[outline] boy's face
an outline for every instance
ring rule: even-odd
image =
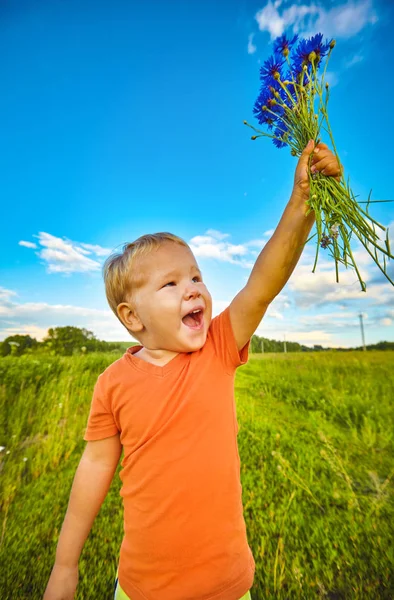
[[[212,298],[204,283],[195,258],[190,249],[172,242],[165,242],[156,250],[152,251],[149,255],[138,260],[137,268],[142,275],[142,283],[135,292],[133,305],[138,323],[136,327],[128,328],[137,333],[142,344],[147,348],[153,350],[168,350],[174,352],[192,352],[200,349],[205,343],[212,316]],[[202,310],[194,317],[184,317],[198,308]]]

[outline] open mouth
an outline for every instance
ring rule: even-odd
[[[184,317],[182,318],[182,322],[188,327],[192,329],[197,330],[202,329],[203,325],[203,311],[201,310],[196,310],[198,311],[193,311],[189,313]]]

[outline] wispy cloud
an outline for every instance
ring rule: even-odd
[[[344,62],[344,66],[345,68],[349,68],[363,61],[364,59],[363,55],[355,54],[352,58]]]
[[[244,259],[249,252],[247,244],[233,244],[228,241],[224,241],[230,235],[214,230],[208,230],[205,235],[195,236],[189,242],[189,246],[196,257],[213,258],[241,266],[245,268],[252,268],[254,263]]]
[[[275,230],[276,229],[272,229],[265,231],[263,234],[263,236],[272,236]]]
[[[98,256],[108,256],[111,252],[108,248],[104,248],[98,245],[93,245],[89,244],[81,243],[82,248],[86,249],[90,251]]]
[[[294,4],[287,8],[281,7],[281,3],[273,2],[269,0],[265,6],[256,13],[255,18],[261,31],[268,31],[272,39],[283,34],[286,28],[291,28],[294,32],[308,36],[319,31],[326,36],[340,38],[348,38],[358,34],[366,25],[372,25],[377,22],[378,16],[372,5],[372,0],[350,0],[345,3],[328,9],[314,3],[308,4]]]
[[[248,46],[247,48],[248,54],[252,54],[256,52],[257,48],[254,44],[253,41],[254,35],[256,34],[252,33],[248,36]]]
[[[378,307],[393,305],[393,297],[390,284],[386,280],[375,283],[373,278],[378,268],[369,256],[364,248],[357,246],[352,251],[362,278],[368,284],[366,293],[361,291],[360,284],[353,268],[345,269],[341,264],[339,270],[339,284],[335,280],[335,270],[334,261],[326,258],[320,254],[319,260],[315,273],[312,272],[313,257],[310,246],[306,249],[288,284],[289,289],[292,293],[297,307],[301,309],[308,308],[316,308],[328,305],[360,307],[368,305]]]
[[[23,241],[23,240],[19,242],[19,245],[29,248],[34,249],[38,248],[37,247],[37,245],[35,243],[27,241]]]
[[[43,260],[47,267],[47,273],[62,273],[69,274],[75,272],[90,272],[100,270],[102,264],[90,256],[93,255],[100,257],[109,255],[111,251],[98,245],[74,242],[66,239],[57,237],[45,232],[40,232],[37,236],[33,236],[38,239],[39,245],[31,242],[20,241],[19,244],[26,247],[39,250],[36,254]]]

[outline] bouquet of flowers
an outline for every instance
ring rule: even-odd
[[[261,90],[253,108],[253,112],[260,124],[268,128],[269,133],[259,130],[243,121],[258,134],[251,136],[253,140],[263,136],[270,137],[277,148],[289,146],[293,156],[299,157],[311,138],[318,145],[322,129],[328,134],[337,159],[340,164],[328,117],[329,84],[324,81],[329,58],[335,45],[335,40],[323,42],[323,35],[319,33],[309,39],[298,39],[297,35],[290,39],[283,35],[274,41],[274,54],[260,67]],[[349,244],[353,234],[360,241],[388,280],[394,285],[386,271],[386,259],[394,258],[390,250],[388,230],[369,215],[368,208],[370,201],[370,194],[365,211],[361,208],[344,177],[342,169],[341,181],[318,172],[314,173],[309,172],[310,186],[310,194],[307,214],[313,210],[316,218],[316,233],[309,238],[306,243],[317,235],[316,256],[312,272],[315,272],[320,247],[328,249],[335,262],[337,283],[339,281],[338,262],[355,269],[360,282],[362,291],[366,291],[366,283],[362,280]],[[383,244],[375,228],[377,227],[387,233]],[[318,71],[325,57],[325,64],[322,76],[318,78]]]

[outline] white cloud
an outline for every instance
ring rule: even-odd
[[[325,8],[312,2],[310,5],[300,4],[294,4],[289,7],[279,11],[281,3],[273,3],[269,0],[265,6],[255,14],[255,18],[261,31],[268,31],[273,39],[283,34],[286,28],[292,28],[295,33],[299,33],[307,37],[318,31],[322,32],[326,37],[348,38],[357,34],[367,25],[376,23],[378,18],[370,0],[352,0],[332,8]]]
[[[251,33],[248,37],[248,43],[247,50],[248,54],[252,54],[256,52],[257,48],[253,43],[254,33]]]
[[[322,314],[311,315],[307,315],[299,317],[298,321],[300,324],[309,326],[324,325],[334,327],[342,328],[349,323],[354,320],[358,319],[358,314],[354,312],[348,311],[344,311],[340,312],[334,312]]]
[[[361,0],[360,2],[354,1],[350,1],[342,5],[335,7],[330,10],[320,10],[318,18],[315,24],[316,30],[324,32],[324,35],[337,37],[348,38],[358,34],[367,24],[375,24],[378,18],[373,8],[371,0]]]
[[[230,237],[230,234],[220,232],[220,231],[212,229],[208,229],[210,230],[207,230],[206,234],[215,238],[215,239],[222,240],[228,237]]]
[[[250,246],[255,247],[263,248],[267,242],[267,240],[263,239],[255,239],[245,243],[245,246],[250,247]],[[267,232],[263,234],[264,235],[268,234],[267,233]]]
[[[349,68],[356,64],[357,64],[363,61],[364,59],[365,58],[361,55],[357,54],[350,59],[346,61],[345,62],[344,64],[345,68]]]
[[[43,232],[39,232],[39,242],[44,248],[36,254],[47,263],[47,272],[50,273],[60,272],[64,273],[96,271],[100,269],[100,263],[85,256],[91,253],[70,241],[55,237],[50,234]]]
[[[322,330],[315,330],[306,332],[304,331],[295,331],[297,330],[286,333],[286,341],[292,341],[306,344],[307,345],[311,345],[318,344],[328,346],[332,345],[332,335]]]
[[[272,236],[274,234],[275,230],[276,229],[270,229],[263,233],[263,236]]]
[[[297,342],[308,346],[312,346],[315,344],[321,345],[324,347],[333,347],[339,344],[334,340],[332,334],[321,329],[314,329],[307,331],[297,328],[297,324],[274,324],[264,319],[256,331],[256,335],[270,339],[274,339],[278,341]]]
[[[109,255],[111,251],[98,245],[73,242],[64,238],[57,237],[45,232],[40,232],[37,237],[41,248],[39,248],[35,243],[20,241],[19,244],[26,247],[34,249],[40,249],[36,253],[44,262],[47,266],[47,273],[64,273],[69,274],[75,272],[87,272],[98,271],[101,267],[101,263],[88,256],[94,254],[101,257]]]
[[[393,320],[389,318],[384,318],[380,320],[380,325],[385,326],[391,326],[393,322]]]
[[[385,280],[377,283],[370,280],[381,272],[361,245],[353,245],[352,252],[362,278],[367,285],[367,291],[363,293],[355,270],[339,265],[339,284],[335,280],[335,265],[334,260],[324,256],[324,251],[320,250],[316,271],[312,274],[312,268],[314,260],[314,253],[311,246],[307,246],[288,284],[289,289],[293,292],[296,305],[300,308],[315,308],[328,304],[344,305],[352,301],[357,301],[375,306],[393,303],[392,286]]]
[[[111,252],[111,250],[107,248],[104,248],[98,245],[94,245],[82,243],[80,245],[88,250],[89,250],[98,256],[108,256]]]
[[[69,305],[56,304],[52,305],[44,302],[34,303],[30,302],[22,303],[15,302],[13,298],[18,295],[13,291],[0,288],[0,340],[15,334],[30,335],[41,341],[49,328],[71,325],[93,331],[97,338],[112,341],[135,341],[117,319],[110,309],[105,310]]]
[[[259,28],[262,31],[267,30],[271,35],[272,40],[284,32],[285,25],[284,19],[280,16],[278,11],[274,4],[269,0],[267,4],[264,8],[260,10],[256,13],[255,18],[258,22]]]
[[[12,296],[16,296],[18,295],[15,291],[0,287],[0,303],[7,302],[9,301]]]
[[[29,248],[36,249],[37,247],[38,246],[34,243],[26,241],[19,241],[19,245]]]
[[[224,234],[215,230],[208,230],[204,236],[195,236],[189,241],[189,245],[193,253],[196,257],[213,258],[241,266],[245,268],[252,268],[254,263],[241,258],[250,252],[249,251],[246,244],[241,244],[235,245],[223,240],[229,236],[229,234]]]
[[[278,311],[277,310],[273,310],[270,305],[270,307],[267,310],[266,317],[281,320],[283,321],[284,320],[284,316]]]

